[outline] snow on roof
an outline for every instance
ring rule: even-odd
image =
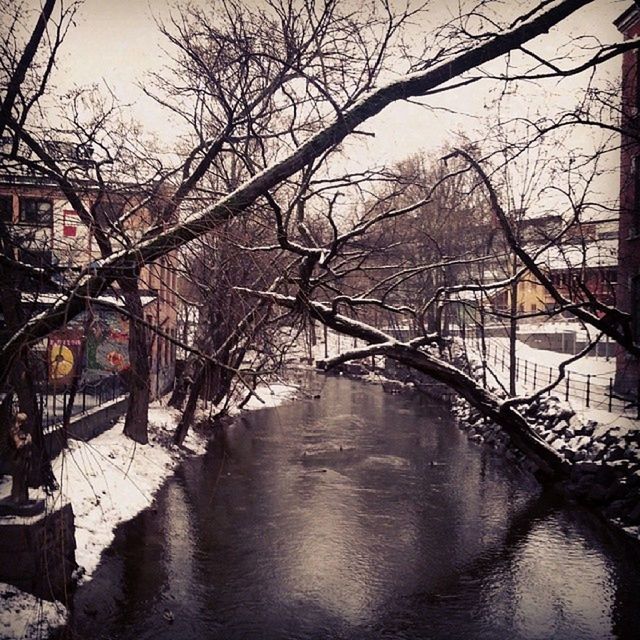
[[[576,244],[569,244],[557,246],[551,246],[539,255],[536,260],[537,264],[551,270],[575,269],[583,267],[593,268],[618,266],[618,239],[607,239],[589,243],[584,246]]]
[[[44,305],[52,305],[56,303],[64,301],[67,296],[63,294],[53,293],[21,293],[22,302],[36,303]],[[113,296],[100,296],[92,301],[98,304],[103,303],[106,305],[121,308],[125,308],[125,301],[121,297]],[[141,295],[142,307],[146,306],[156,300],[158,296],[152,295]]]

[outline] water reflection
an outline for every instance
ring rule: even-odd
[[[78,592],[72,627],[80,637],[108,638],[562,638],[633,638],[640,625],[639,559],[635,549],[598,528],[578,510],[561,506],[462,436],[445,413],[418,400],[384,395],[379,388],[339,379],[328,379],[321,399],[252,414],[237,422],[204,458],[189,461],[159,494],[156,511],[146,512],[119,530],[117,539],[92,581]]]
[[[162,510],[163,514],[163,530],[165,543],[164,554],[164,564],[166,572],[165,589],[181,607],[180,615],[197,616],[199,612],[198,602],[191,590],[195,580],[194,540],[195,534],[191,521],[192,508],[183,486],[177,483],[171,483],[163,494]],[[176,617],[172,608],[166,608],[164,617],[169,620]]]

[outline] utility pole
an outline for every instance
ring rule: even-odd
[[[516,368],[517,362],[516,356],[517,326],[518,296],[518,281],[515,277],[517,273],[517,256],[512,252],[512,265],[511,274],[513,279],[510,285],[510,315],[509,322],[510,326],[509,335],[509,392],[511,396],[516,396],[516,378],[517,372]]]

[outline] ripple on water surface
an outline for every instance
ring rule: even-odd
[[[638,552],[599,528],[579,511],[557,504],[480,447],[469,443],[443,411],[415,399],[385,395],[379,388],[330,377],[320,399],[254,413],[237,422],[226,439],[215,444],[204,458],[187,461],[157,496],[156,512],[145,512],[122,528],[91,582],[79,589],[71,625],[82,638],[269,638],[416,639],[601,640],[605,638],[635,638],[640,625],[640,587]],[[168,609],[174,616],[171,625],[162,614]]]

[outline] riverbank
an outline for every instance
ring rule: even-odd
[[[565,495],[587,506],[600,515],[612,526],[634,539],[640,541],[640,423],[628,415],[589,408],[580,403],[573,403],[562,399],[558,393],[553,390],[534,401],[522,404],[520,409],[537,434],[571,465],[571,473],[562,486]],[[452,406],[460,426],[472,440],[489,445],[500,454],[510,458],[527,470],[531,470],[531,466],[524,456],[511,446],[509,436],[499,426],[483,417],[464,400],[456,398]],[[503,395],[508,380],[493,370],[486,376],[483,372],[483,366],[478,354],[468,351],[458,354],[459,359],[468,361],[468,371],[478,381],[486,377],[489,388],[498,395]],[[531,389],[520,389],[521,394],[533,393]]]
[[[553,391],[532,402],[522,404],[521,410],[537,435],[549,445],[570,465],[571,473],[562,486],[565,496],[586,506],[601,516],[612,526],[640,542],[640,423],[629,414],[590,408],[582,402],[570,402],[563,400],[558,392]],[[459,426],[473,441],[487,445],[529,474],[536,475],[536,466],[511,443],[510,437],[500,426],[485,418],[466,401],[454,395],[444,386],[405,368],[392,366],[377,370],[358,362],[337,366],[336,372],[366,381],[381,384],[387,393],[422,393],[434,398],[450,401]],[[480,382],[485,378],[490,391],[505,398],[505,387],[509,385],[505,372],[488,367],[485,375],[478,352],[458,343],[454,350],[454,363]],[[520,345],[521,350],[531,356],[544,358],[545,362],[556,365],[566,359],[564,355],[551,352],[540,353],[526,345]],[[524,396],[532,394],[534,390],[519,383],[518,392]],[[606,360],[594,361],[602,369],[612,366]],[[582,363],[593,372],[594,362]],[[572,371],[578,371],[578,363],[574,363]]]
[[[309,377],[309,397],[272,410],[248,413],[228,426],[205,456],[186,458],[157,494],[152,507],[119,527],[112,545],[90,581],[77,591],[67,633],[72,637],[105,640],[200,638],[239,640],[270,638],[340,638],[344,640],[483,638],[495,640],[554,638],[574,640],[632,637],[638,623],[639,561],[635,547],[598,524],[583,508],[558,500],[489,449],[469,442],[446,409],[419,394],[384,394],[381,385],[366,385],[343,376]]]
[[[47,511],[53,511],[70,502],[75,515],[77,576],[78,583],[89,580],[99,563],[102,551],[110,545],[117,525],[132,518],[151,504],[158,489],[186,456],[200,455],[206,450],[207,434],[190,430],[183,446],[173,446],[172,437],[181,413],[160,402],[156,402],[149,409],[149,445],[140,446],[124,436],[122,419],[101,435],[87,442],[71,440],[68,447],[53,461],[54,472],[60,487],[51,497],[31,491],[31,497],[45,498]],[[43,601],[10,585],[0,584],[0,639],[29,639],[46,637],[66,623],[67,611],[62,603]],[[268,386],[262,384],[242,410],[247,411],[280,405],[296,395],[297,387],[279,382]],[[10,478],[4,477],[0,482],[0,498],[10,492]]]
[[[202,454],[206,444],[206,435],[191,431],[181,449],[172,445],[171,438],[180,413],[157,403],[150,410],[150,444],[143,448],[122,436],[122,422],[90,442],[71,441],[69,449],[55,461],[56,477],[60,480],[61,490],[48,499],[48,509],[70,502],[76,515],[77,561],[82,568],[78,573],[79,583],[90,579],[99,563],[102,552],[112,541],[114,528],[120,523],[131,519],[151,504],[158,489],[186,456]],[[640,540],[640,447],[637,422],[606,414],[595,420],[593,410],[588,414],[577,412],[568,404],[551,395],[527,408],[527,415],[540,435],[574,465],[575,471],[566,486],[567,492],[604,515],[610,523]],[[45,637],[55,629],[65,624],[67,613],[63,605],[39,600],[5,584],[0,589],[3,606],[0,615],[0,638],[28,638]],[[528,461],[509,445],[508,437],[495,425],[487,421],[462,401],[454,400],[453,405],[460,426],[471,439],[492,446],[499,454],[527,469]],[[382,368],[382,362],[376,361],[366,368],[358,362],[344,365],[344,374],[372,383],[381,384],[386,392],[411,394],[418,390],[428,394],[433,390],[428,384],[400,382]],[[258,389],[257,395],[263,400],[252,398],[245,408],[249,410],[279,405],[295,393],[295,387],[279,384]],[[325,350],[332,354],[340,349],[333,339],[328,347],[318,343],[313,350],[298,354],[294,361],[309,363],[322,359]],[[478,379],[481,375],[482,364],[472,356],[469,368]],[[8,491],[9,485],[6,478],[0,485],[0,492]],[[435,396],[439,398],[442,391],[435,385]]]

